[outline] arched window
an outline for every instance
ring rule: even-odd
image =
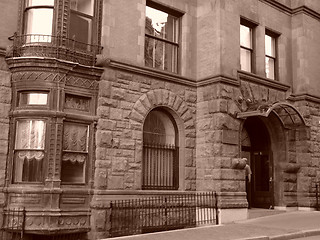
[[[171,190],[177,190],[179,186],[179,174],[178,153],[179,151],[177,143],[178,142],[177,135],[177,128],[172,118],[168,113],[161,109],[155,109],[149,113],[145,121],[143,131],[143,181],[142,188],[147,189],[162,190],[160,189]]]

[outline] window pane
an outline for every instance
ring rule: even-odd
[[[87,50],[87,45],[85,44],[91,44],[92,23],[92,19],[82,16],[81,16],[75,12],[71,12],[70,19],[69,39],[73,39],[78,42],[75,47],[79,49]],[[80,43],[85,43],[81,45]]]
[[[47,103],[48,94],[46,93],[20,93],[19,106],[32,105],[46,105]]]
[[[36,8],[34,9],[30,9],[26,11],[26,23],[25,34],[30,34],[35,35],[37,36],[32,36],[28,37],[27,42],[50,42],[51,40],[52,29],[53,17],[53,9],[47,8]],[[45,36],[38,36],[40,35],[47,35]]]
[[[44,149],[45,139],[45,125],[44,121],[40,120],[19,120],[17,123],[16,130],[16,134],[15,149]]]
[[[246,71],[251,72],[251,51],[246,49],[241,48],[240,51],[240,58],[241,70],[242,70]]]
[[[272,36],[265,35],[265,54],[272,57],[275,57],[275,38],[271,37]]]
[[[26,3],[27,7],[34,6],[54,6],[54,0],[27,0]]]
[[[145,41],[145,65],[149,67],[152,67],[164,70],[173,72],[177,72],[177,65],[178,47],[174,45],[158,40],[153,39],[146,36]]]
[[[266,58],[266,77],[271,79],[275,79],[275,63],[274,59],[267,57]]]
[[[175,17],[164,12],[147,6],[146,9],[146,33],[161,38],[177,43],[178,41],[178,19]]]
[[[18,120],[16,126],[16,137],[15,141],[14,162],[14,182],[38,182],[42,181],[44,152],[45,136],[45,122],[41,120]]]
[[[83,152],[87,152],[88,150],[88,127],[87,125],[77,124],[65,123],[64,128],[63,150],[72,151]]]
[[[63,148],[62,165],[61,174],[61,178],[62,182],[71,183],[85,183],[85,168],[88,156],[88,144],[89,130],[88,125],[72,123],[64,123]]]
[[[71,9],[79,12],[93,16],[94,8],[94,0],[71,0]]]
[[[63,155],[61,173],[61,178],[62,182],[75,183],[84,183],[85,181],[85,164],[87,160],[87,154],[73,153],[64,153]]]
[[[240,25],[240,45],[247,48],[252,49],[252,30],[250,28],[243,25]]]
[[[43,169],[42,170],[44,156],[44,152],[42,151],[35,151],[29,150],[31,151],[17,150],[19,151],[15,151],[14,158],[14,182],[40,182],[42,181]]]
[[[163,189],[172,190],[178,188],[178,173],[179,169],[178,158],[178,151],[179,149],[176,145],[176,132],[174,123],[171,119],[165,112],[158,110],[154,110],[150,112],[145,121],[143,129],[143,189]]]

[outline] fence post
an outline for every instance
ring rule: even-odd
[[[168,217],[167,206],[168,208],[167,203],[167,196],[165,196],[165,229],[167,232],[168,228]]]
[[[25,208],[23,208],[22,213],[22,224],[21,228],[22,226],[21,233],[21,238],[22,240],[24,236],[25,226],[26,212]]]
[[[317,182],[316,185],[316,210],[319,211],[319,187]]]
[[[215,205],[216,219],[216,225],[219,225],[219,221],[218,206],[218,201],[217,192],[214,192],[215,200]]]

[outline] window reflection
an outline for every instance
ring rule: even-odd
[[[265,69],[266,77],[271,79],[275,79],[275,70],[276,52],[276,39],[273,37],[267,34],[265,36]]]
[[[240,27],[240,62],[241,70],[252,72],[252,50],[253,52],[252,45],[252,29],[249,27],[241,24]]]
[[[69,31],[69,38],[76,41],[76,48],[85,50],[89,50],[87,44],[92,44],[92,29],[94,10],[94,0],[72,0],[70,4],[71,4],[70,20]]]
[[[145,62],[146,66],[169,71],[173,72],[177,72],[178,62],[178,55],[179,23],[178,18],[167,13],[163,11],[146,6],[146,10],[145,35],[146,33],[145,42]]]

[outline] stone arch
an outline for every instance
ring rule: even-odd
[[[190,140],[196,136],[194,118],[190,109],[185,101],[180,97],[171,91],[164,89],[159,89],[155,90],[152,90],[142,95],[135,103],[129,116],[130,122],[130,128],[136,131],[136,138],[140,140],[140,144],[136,144],[138,153],[135,157],[137,162],[141,164],[142,155],[143,127],[144,121],[149,112],[156,108],[160,107],[166,110],[174,119],[178,129],[179,147],[179,190],[188,190],[194,186],[195,178],[195,166],[194,162],[195,156],[195,140]],[[190,136],[186,136],[186,130],[188,130]],[[186,171],[186,166],[190,166]]]
[[[134,105],[130,115],[130,120],[142,124],[144,121],[144,119],[151,110],[157,107],[165,107],[170,109],[175,112],[175,114],[181,118],[185,125],[188,125],[188,121],[193,120],[192,114],[186,102],[180,97],[174,93],[168,90],[164,89],[158,89],[156,90],[152,90],[143,95],[138,99]]]

